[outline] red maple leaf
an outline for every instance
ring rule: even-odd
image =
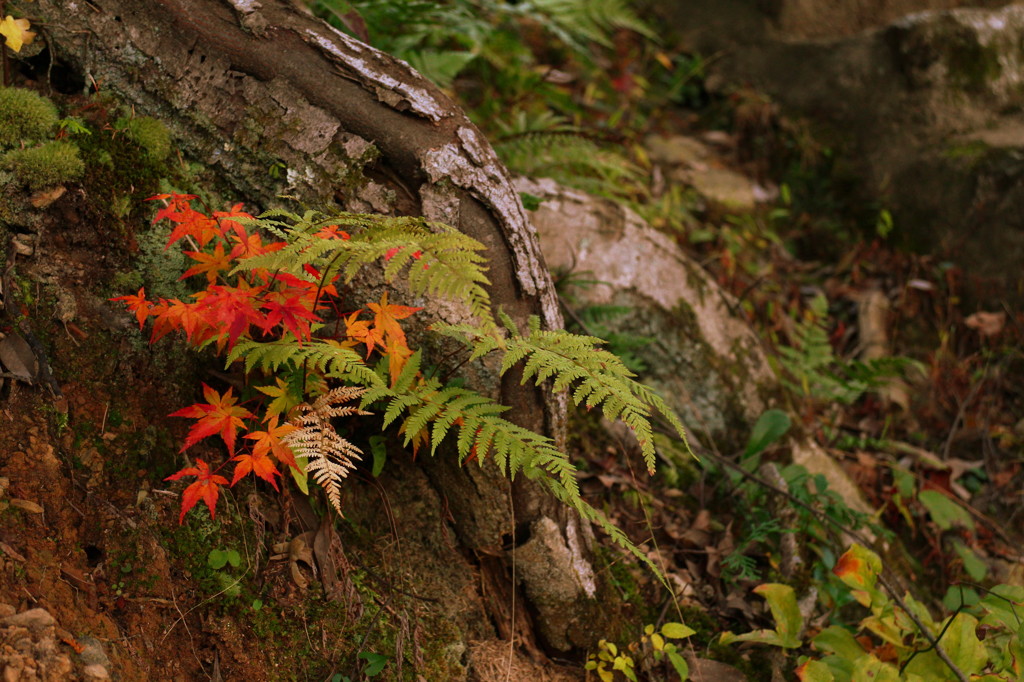
[[[173,413],[169,416],[199,419],[196,423],[192,426],[181,450],[183,451],[200,440],[219,433],[227,445],[230,454],[234,454],[237,430],[245,426],[243,420],[256,417],[245,408],[235,405],[237,399],[233,396],[231,387],[223,396],[203,382],[203,389],[207,404],[197,403]]]
[[[167,215],[168,219],[177,224],[171,233],[165,246],[165,250],[179,240],[187,236],[193,237],[198,243],[201,248],[221,233],[215,220],[191,208],[187,208],[179,214]]]
[[[210,471],[209,467],[202,459],[196,458],[197,467],[187,467],[163,480],[174,481],[186,476],[196,476],[197,480],[188,486],[182,493],[182,502],[179,520],[179,524],[183,523],[186,513],[193,508],[201,498],[210,510],[211,518],[215,518],[215,508],[219,493],[219,487],[228,483],[227,479],[222,476],[214,474]]]
[[[240,223],[233,219],[236,218],[253,219],[252,215],[241,210],[244,205],[241,203],[237,203],[228,211],[215,211],[212,216],[219,222],[221,234],[226,237],[230,230],[238,235],[241,239],[245,238],[246,232],[244,226]]]
[[[176,222],[182,220],[185,212],[190,210],[190,201],[196,197],[196,195],[182,194],[166,193],[152,196],[146,199],[147,201],[170,200],[167,204],[157,212],[153,220],[154,224],[166,218]]]
[[[259,296],[266,288],[261,286],[253,287],[241,279],[238,286],[211,285],[205,290],[196,295],[197,301],[197,310],[203,314],[207,322],[220,331],[223,341],[223,332],[227,332],[228,348],[232,348],[241,334],[247,334],[251,324],[262,328],[265,324],[265,315],[258,310],[261,304]]]
[[[263,308],[267,311],[264,321],[261,326],[264,332],[268,332],[279,323],[292,333],[299,342],[310,339],[310,322],[316,322],[321,319],[309,309],[313,302],[304,300],[308,297],[303,292],[285,299],[285,293],[273,292],[263,300]]]

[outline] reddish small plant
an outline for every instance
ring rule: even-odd
[[[173,226],[164,250],[182,241],[194,247],[184,253],[196,263],[182,274],[181,279],[203,275],[207,287],[191,295],[193,300],[165,299],[149,300],[143,287],[135,294],[111,299],[124,303],[142,328],[150,318],[152,322],[151,344],[174,331],[182,332],[189,343],[197,347],[214,346],[218,354],[229,353],[241,339],[288,340],[301,344],[312,339],[314,325],[322,324],[321,310],[342,308],[336,287],[337,273],[326,282],[314,267],[304,266],[305,279],[288,272],[238,268],[245,260],[286,248],[287,241],[265,241],[263,236],[247,229],[256,219],[237,204],[228,211],[206,214],[192,208],[193,195],[163,194],[150,199],[166,201],[153,221],[168,220]],[[279,377],[274,386],[253,386],[261,394],[252,400],[252,410],[242,405],[230,387],[222,394],[203,383],[204,402],[196,403],[169,415],[195,419],[183,443],[182,452],[211,436],[219,436],[226,446],[228,458],[214,469],[201,459],[165,479],[174,481],[191,475],[196,479],[183,492],[179,522],[201,498],[213,517],[221,486],[234,485],[251,473],[278,490],[279,464],[299,472],[303,471],[285,438],[300,428],[289,421],[304,398]],[[412,354],[399,322],[420,309],[388,303],[386,292],[379,303],[369,303],[372,319],[360,320],[361,309],[346,317],[344,337],[336,341],[347,347],[365,345],[367,359],[376,351],[387,356],[391,376],[397,377]],[[351,235],[329,224],[314,234],[321,239],[349,240]],[[233,461],[234,471],[230,482],[218,472]]]

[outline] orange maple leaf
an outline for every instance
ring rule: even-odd
[[[378,345],[383,349],[385,340],[381,331],[375,328],[370,326],[370,320],[357,320],[360,310],[348,316],[345,321],[346,327],[346,336],[357,343],[365,343],[367,350],[366,358],[368,359],[374,348]]]
[[[185,279],[196,274],[205,273],[209,284],[214,284],[220,272],[229,270],[231,266],[231,257],[225,253],[222,243],[217,243],[212,254],[208,254],[204,252],[184,252],[190,257],[199,263],[185,271],[179,279]]]
[[[254,431],[246,434],[245,438],[255,440],[253,447],[254,456],[265,457],[269,454],[273,454],[276,459],[282,463],[297,469],[298,467],[291,448],[282,443],[282,438],[298,428],[288,423],[278,425],[278,417],[276,414],[267,419],[266,431]],[[236,477],[238,471],[236,467]]]
[[[197,423],[192,426],[181,450],[185,450],[200,440],[218,433],[228,446],[229,453],[234,454],[237,430],[245,427],[244,420],[256,417],[248,410],[235,404],[237,400],[232,394],[231,387],[223,396],[203,382],[204,397],[208,400],[206,404],[198,403],[174,412],[169,416],[199,419]]]
[[[413,351],[409,348],[403,335],[401,339],[393,337],[389,338],[386,352],[388,357],[389,369],[389,374],[391,378],[391,385],[394,386],[403,369],[409,358],[413,355]]]
[[[183,523],[184,518],[188,511],[192,509],[201,498],[205,502],[211,514],[211,518],[215,518],[215,509],[219,493],[219,487],[228,483],[227,479],[211,472],[208,465],[201,459],[196,458],[197,467],[187,467],[163,480],[174,481],[186,476],[196,476],[197,480],[188,486],[182,493],[182,502],[179,520],[179,524]]]
[[[152,306],[149,313],[155,317],[151,339],[151,344],[177,328],[185,331],[187,337],[192,343],[197,344],[209,337],[212,333],[213,329],[194,303],[185,303],[177,299],[166,300],[162,298],[159,303]]]
[[[282,476],[276,468],[273,462],[266,453],[258,455],[255,451],[252,455],[242,454],[236,456],[231,459],[237,462],[231,486],[235,484],[250,472],[254,473],[260,478],[270,483],[276,491],[280,492],[273,475]]]
[[[350,236],[346,231],[340,230],[339,225],[329,225],[321,228],[314,236],[315,236],[325,239],[334,239],[349,240]]]
[[[375,313],[374,324],[377,329],[383,331],[385,336],[400,340],[404,343],[406,335],[397,321],[408,317],[423,308],[388,304],[388,292],[385,292],[382,297],[380,303],[369,303],[368,307]]]
[[[392,385],[396,382],[401,371],[412,352],[407,343],[406,336],[398,321],[408,317],[423,308],[389,304],[387,291],[382,296],[380,303],[369,303],[368,307],[375,313],[374,322],[374,327],[377,334],[383,334],[384,340],[381,344],[384,348],[389,360],[389,369]]]
[[[141,287],[136,295],[128,295],[109,299],[112,301],[123,301],[129,310],[134,313],[141,330],[146,319],[151,313],[151,304],[146,299],[144,287]]]

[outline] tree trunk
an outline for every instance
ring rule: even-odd
[[[286,0],[245,1],[239,0],[42,0],[29,6],[60,68],[70,69],[87,88],[114,95],[141,115],[155,116],[170,128],[183,157],[213,170],[226,189],[248,204],[268,208],[283,194],[297,196],[305,206],[419,215],[455,226],[488,246],[492,300],[523,325],[529,315],[538,315],[549,329],[562,326],[557,301],[531,226],[507,172],[479,131],[443,93],[404,63],[336,31]],[[490,600],[489,612],[499,634],[532,638],[521,617],[512,625],[513,586],[508,577],[516,574],[521,606],[525,597],[544,646],[562,650],[587,643],[597,612],[593,574],[588,558],[589,531],[531,484],[520,480],[511,486],[490,468],[459,469],[449,457],[422,463],[439,494],[446,498],[466,553],[480,558],[482,589]],[[560,402],[506,377],[499,394],[517,422],[563,440],[564,416]],[[510,548],[517,544],[516,569],[512,571]],[[287,171],[272,177],[271,168]]]

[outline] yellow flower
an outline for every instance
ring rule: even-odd
[[[37,33],[29,31],[30,23],[27,19],[16,19],[9,15],[0,22],[0,34],[6,38],[6,45],[18,53],[24,44],[30,44]]]

